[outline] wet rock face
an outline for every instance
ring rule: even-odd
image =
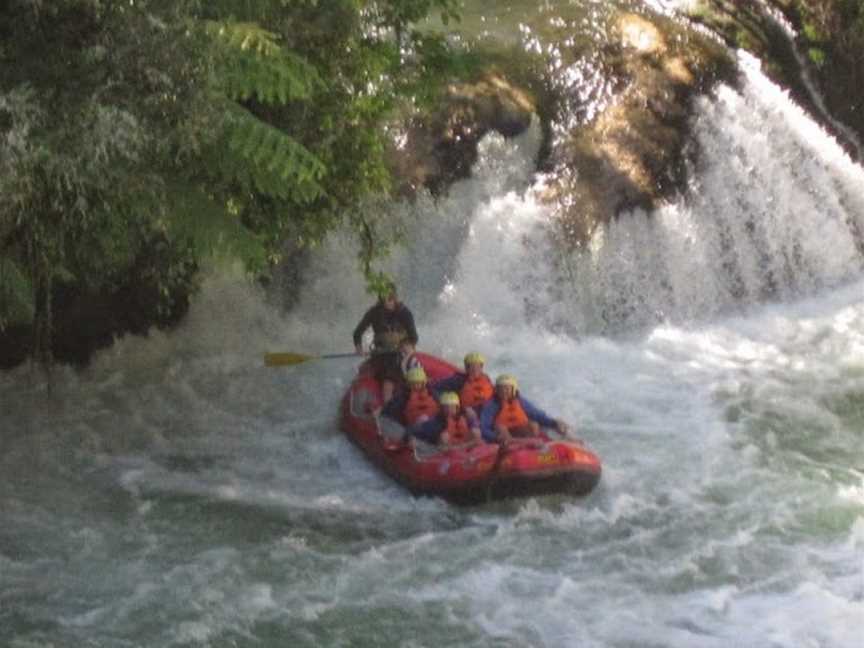
[[[694,96],[708,91],[719,78],[734,82],[736,68],[724,45],[668,18],[654,15],[618,14],[606,9],[608,23],[585,32],[582,19],[538,20],[536,51],[553,52],[560,58],[549,61],[543,77],[527,81],[516,75],[524,85],[542,91],[532,92],[508,79],[508,70],[492,69],[475,81],[449,85],[443,105],[432,114],[421,116],[400,127],[391,159],[400,195],[407,196],[423,186],[439,194],[457,179],[468,176],[477,156],[477,143],[490,129],[512,137],[526,129],[533,114],[541,115],[547,139],[540,165],[548,179],[543,197],[553,206],[565,241],[573,246],[586,242],[596,227],[626,209],[639,206],[649,209],[676,192],[685,182],[684,150],[688,140],[690,107]]]
[[[718,79],[735,80],[734,65],[722,46],[663,17],[650,18],[632,13],[616,16],[610,31],[611,40],[604,48],[602,59],[606,75],[611,78],[612,96],[592,120],[566,133],[554,144],[550,164],[553,174],[544,198],[555,207],[565,240],[573,246],[585,243],[599,224],[606,222],[624,210],[636,207],[650,209],[679,189],[685,181],[684,149],[688,138],[688,119],[692,100],[697,94],[708,91]]]
[[[529,92],[513,85],[502,72],[489,70],[476,81],[450,84],[440,107],[433,114],[416,117],[407,124],[395,139],[398,144],[391,153],[392,164],[400,195],[409,195],[424,186],[435,193],[443,192],[454,181],[468,176],[477,156],[477,143],[487,132],[496,131],[507,137],[519,135],[528,127],[536,110],[535,102]]]

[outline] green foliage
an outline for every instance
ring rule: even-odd
[[[6,277],[2,288],[17,295],[16,320],[23,315],[34,319],[34,327],[44,332],[51,331],[51,295],[55,282],[75,283],[83,288],[109,290],[118,284],[145,236],[155,201],[153,188],[159,174],[154,161],[163,142],[170,139],[170,112],[177,95],[184,90],[181,78],[167,79],[160,70],[160,54],[146,58],[133,45],[145,39],[164,57],[175,53],[169,42],[175,35],[149,23],[140,12],[130,16],[128,7],[69,0],[39,7],[18,0],[0,8],[0,34],[4,43],[0,65],[0,243],[6,263],[24,273],[26,281]],[[51,340],[39,335],[33,352],[40,356]],[[0,317],[12,320],[10,307],[1,305]],[[30,287],[26,301],[21,286]]]
[[[254,98],[265,104],[286,104],[290,101],[309,99],[315,86],[320,87],[322,82],[316,69],[299,56],[280,47],[278,43],[279,36],[253,23],[234,23],[227,21],[205,21],[205,33],[224,41],[227,48],[223,53],[217,81],[228,97],[242,102]]]
[[[445,22],[456,17],[457,0],[138,0],[134,2],[6,0],[0,12],[0,325],[30,319],[36,332],[33,353],[39,356],[50,344],[53,287],[58,283],[108,294],[138,277],[160,287],[160,314],[171,307],[176,290],[190,290],[189,274],[206,256],[236,255],[257,275],[280,258],[284,244],[313,245],[344,220],[353,225],[362,241],[361,266],[374,282],[373,260],[387,249],[394,237],[373,227],[358,205],[371,204],[391,188],[385,159],[386,135],[382,125],[399,103],[432,96],[448,62],[445,41],[421,37],[410,25],[437,11]]]
[[[800,14],[803,26],[802,31],[805,38],[811,44],[823,43],[827,45],[852,46],[864,44],[864,0],[811,0],[807,2],[797,0],[795,4],[797,9]]]
[[[802,31],[804,35],[809,41],[814,42],[820,41],[822,39],[822,35],[818,27],[814,24],[810,22],[806,22],[803,27]]]
[[[814,0],[806,2],[796,0],[795,5],[801,19],[803,43],[807,48],[810,58],[820,69],[820,74],[825,75],[827,85],[838,85],[857,90],[864,81],[864,0]],[[860,105],[848,92],[840,90],[841,102],[847,105],[833,106],[839,117],[860,130],[864,125],[861,118]]]
[[[810,47],[808,50],[808,55],[810,59],[816,66],[820,67],[824,64],[826,60],[826,56],[825,52],[821,49],[816,47]]]
[[[460,3],[456,0],[382,0],[378,2],[370,3],[378,15],[378,21],[380,26],[393,28],[398,33],[403,33],[411,24],[416,23],[435,11],[440,14],[443,23],[447,25],[451,20],[458,21],[459,17],[458,8]]]
[[[384,272],[377,272],[371,271],[366,275],[367,283],[367,293],[376,297],[383,298],[391,293],[396,285],[394,279],[388,274]]]
[[[238,210],[230,205],[225,210],[201,188],[195,189],[184,183],[179,183],[170,187],[171,202],[175,209],[183,214],[183,218],[174,218],[166,221],[164,233],[167,240],[177,249],[187,245],[196,259],[208,258],[244,259],[248,268],[262,270],[267,266],[265,249],[258,237],[242,224]]]
[[[322,195],[323,189],[319,183],[325,172],[325,167],[309,150],[283,131],[256,118],[250,112],[238,107],[226,114],[226,130],[227,150],[235,155],[218,158],[219,170],[227,180],[237,182],[244,192],[258,192],[270,197],[293,201],[300,204],[309,203]]]
[[[32,286],[26,270],[20,266],[12,259],[0,257],[0,333],[9,325],[25,323],[31,321],[33,316]]]

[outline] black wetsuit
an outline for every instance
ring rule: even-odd
[[[371,326],[373,330],[374,338],[373,345],[376,352],[372,359],[376,377],[382,379],[398,380],[402,377],[399,361],[398,344],[394,345],[388,337],[398,338],[399,342],[406,341],[416,346],[418,338],[413,316],[410,310],[400,302],[393,310],[387,309],[382,302],[378,302],[367,311],[355,329],[353,335],[354,346],[360,345],[365,331]]]

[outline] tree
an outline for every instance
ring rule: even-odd
[[[252,272],[261,273],[278,260],[284,241],[312,244],[347,217],[364,242],[361,262],[371,277],[376,246],[374,230],[354,205],[389,191],[382,123],[398,103],[418,90],[436,71],[423,64],[423,39],[409,25],[434,10],[453,18],[454,0],[136,0],[117,4],[92,0],[56,0],[52,3],[10,0],[0,8],[0,329],[15,324],[30,327],[32,355],[49,362],[51,358],[54,298],[60,285],[84,291],[109,292],[128,281],[149,282],[158,297],[153,321],[160,322],[194,286],[194,272],[203,256],[221,252],[241,257]],[[435,51],[440,66],[440,41]]]

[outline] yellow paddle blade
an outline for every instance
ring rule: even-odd
[[[298,364],[314,359],[319,358],[319,356],[313,355],[309,355],[287,352],[279,352],[275,353],[265,353],[264,358],[265,366],[286,366]]]

